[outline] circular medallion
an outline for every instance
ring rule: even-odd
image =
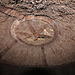
[[[56,38],[57,32],[57,28],[55,24],[53,24],[51,19],[45,16],[40,16],[28,15],[26,16],[25,16],[23,20],[20,21],[16,20],[14,22],[11,28],[11,32],[14,38],[19,41],[23,43],[25,43],[29,45],[44,45],[50,43]]]

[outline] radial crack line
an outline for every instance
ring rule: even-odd
[[[11,45],[7,47],[7,48],[3,50],[4,51],[0,53],[0,60],[2,58],[4,54],[8,52],[17,42],[17,40],[14,40],[11,44]]]
[[[44,50],[44,46],[41,46],[41,48],[43,56],[43,64],[46,66],[48,66],[45,53]]]

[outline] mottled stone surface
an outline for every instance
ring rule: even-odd
[[[53,66],[60,65],[71,62],[75,62],[75,12],[74,5],[75,3],[73,2],[71,2],[71,3],[67,5],[63,4],[53,4],[49,5],[46,9],[42,10],[37,11],[39,12],[34,12],[35,15],[40,15],[45,16],[43,15],[50,17],[51,20],[52,18],[53,24],[54,22],[57,26],[58,34],[56,40],[55,39],[52,43],[42,46],[30,46],[26,44],[20,43],[20,42],[15,40],[11,34],[11,28],[13,21],[14,23],[15,18],[13,17],[7,16],[0,12],[0,56],[1,62],[10,64],[15,65],[32,66],[41,66],[39,67],[50,66],[48,67]],[[19,12],[19,14],[33,14],[31,13],[27,13],[26,11],[24,12]]]

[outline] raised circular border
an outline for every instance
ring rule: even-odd
[[[39,45],[33,45],[23,42],[25,41],[20,40],[17,38],[15,33],[13,29],[15,27],[21,23],[25,21],[37,19],[35,20],[43,20],[45,22],[49,23],[53,28],[54,32],[54,36],[50,42],[42,44],[43,45],[44,45],[48,44],[52,42],[56,39],[58,34],[58,30],[54,20],[51,20],[48,16],[36,15],[25,15],[23,19],[21,20],[16,19],[13,23],[11,27],[11,33],[14,38],[19,41],[28,45],[35,46],[41,46]]]

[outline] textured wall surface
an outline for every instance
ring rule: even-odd
[[[65,64],[71,62],[75,62],[75,5],[74,7],[75,3],[73,2],[68,3],[70,4],[65,5],[65,3],[59,4],[57,2],[55,3],[50,3],[50,4],[46,6],[46,8],[41,9],[37,9],[31,12],[28,11],[28,10],[20,8],[17,8],[13,7],[15,5],[11,5],[13,6],[11,7],[15,9],[14,11],[16,11],[21,15],[19,16],[17,16],[17,19],[22,15],[28,15],[30,14],[35,15],[39,15],[49,17],[52,21],[52,22],[56,24],[58,32],[57,36],[55,40],[49,44],[42,46],[31,46],[20,42],[14,39],[14,38],[11,33],[11,29],[12,23],[16,20],[12,15],[11,17],[12,13],[11,12],[7,13],[5,13],[9,11],[3,12],[2,11],[6,10],[1,8],[0,7],[1,12],[0,13],[0,60],[2,63],[6,63],[14,65],[30,66],[43,67],[47,67]],[[11,4],[5,4],[5,6],[10,8],[10,6]],[[0,6],[2,4],[1,2]],[[24,11],[19,11],[22,10]],[[29,7],[28,8],[29,10]]]

